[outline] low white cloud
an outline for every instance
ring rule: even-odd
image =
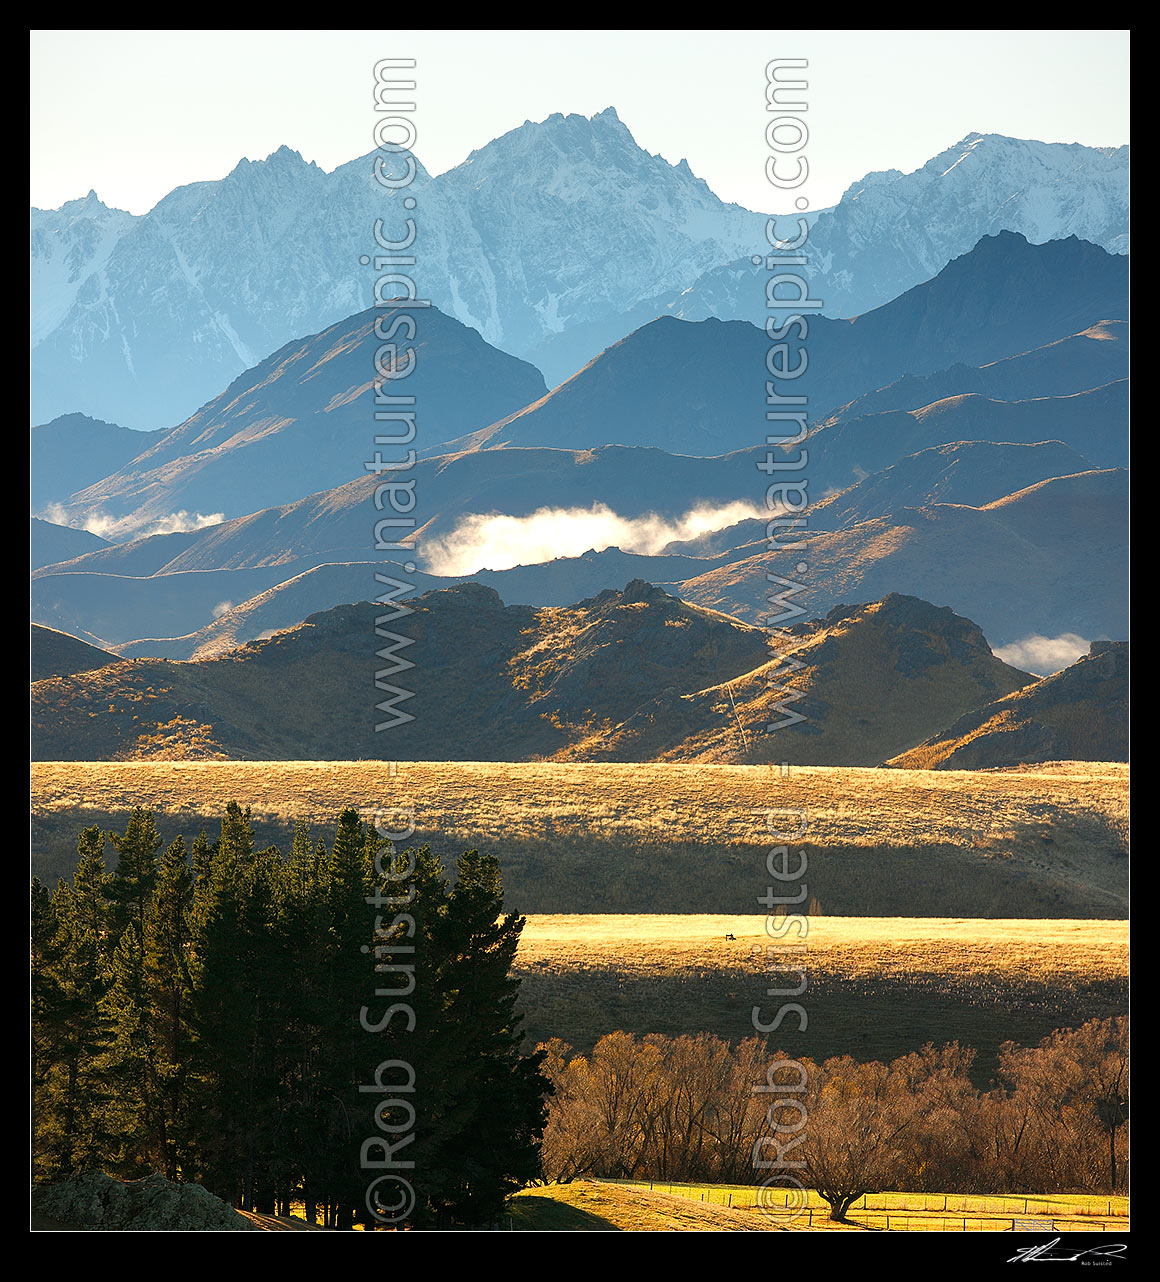
[[[159,519],[150,524],[144,533],[151,534],[190,532],[222,523],[225,519],[223,512],[210,514],[190,513],[183,510]],[[142,537],[141,532],[134,537]]]
[[[471,515],[460,521],[448,536],[426,542],[423,549],[425,570],[440,576],[468,575],[482,569],[500,570],[617,547],[625,551],[647,555],[657,554],[670,542],[693,538],[763,514],[763,510],[751,502],[738,502],[717,506],[700,505],[674,520],[653,514],[627,519],[599,502],[588,508],[542,508],[525,517],[497,514]]]
[[[1014,667],[1042,676],[1050,675],[1067,667],[1090,650],[1090,642],[1077,634],[1065,633],[1054,638],[1035,634],[993,651],[997,657]]]
[[[113,542],[124,542],[153,535],[193,531],[221,523],[225,518],[223,513],[206,514],[178,511],[159,518],[143,518],[133,514],[118,519],[94,510],[79,518],[57,503],[49,505],[38,514],[45,520],[57,524],[85,530]]]
[[[40,511],[32,514],[55,525],[68,526],[67,515],[63,506],[58,503],[51,503]]]
[[[234,603],[227,600],[223,600],[214,606],[212,612],[213,619],[218,619],[234,608]]]

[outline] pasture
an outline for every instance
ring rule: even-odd
[[[137,804],[153,810],[164,838],[215,831],[228,800],[252,807],[259,841],[288,849],[295,818],[304,819],[316,837],[330,838],[338,812],[350,805],[392,829],[415,825],[409,842],[428,841],[449,862],[471,845],[499,855],[510,906],[525,913],[751,913],[768,882],[764,866],[770,846],[784,840],[807,854],[810,910],[827,916],[1123,919],[1127,914],[1128,766],[1102,763],[1067,763],[1001,772],[937,772],[825,767],[447,762],[153,762],[33,763],[31,795],[33,873],[50,883],[72,871],[78,830],[90,824],[123,830],[126,815]]]

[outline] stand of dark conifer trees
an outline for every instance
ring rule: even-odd
[[[189,852],[180,836],[164,851],[151,812],[134,809],[123,835],[109,834],[117,857],[111,873],[105,867],[106,834],[94,827],[81,832],[74,878],[51,893],[35,880],[32,887],[33,1176],[38,1182],[93,1168],[131,1179],[158,1170],[171,1179],[196,1181],[240,1208],[278,1214],[303,1204],[307,1218],[336,1228],[379,1224],[367,1210],[368,1188],[379,1172],[364,1160],[386,1133],[416,1199],[396,1228],[486,1224],[498,1217],[509,1194],[540,1174],[539,1147],[551,1088],[541,1069],[544,1054],[523,1055],[515,1005],[519,982],[508,977],[524,919],[505,913],[497,861],[469,850],[459,858],[453,886],[428,847],[396,853],[353,809],[342,812],[330,850],[298,823],[288,859],[276,848],[255,850],[249,811],[230,803],[214,842],[198,836]],[[394,1058],[414,1073],[414,1090],[389,1102],[369,1087],[380,1064]]]

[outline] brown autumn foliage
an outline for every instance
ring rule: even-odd
[[[819,1063],[791,1060],[754,1037],[734,1046],[707,1033],[682,1036],[607,1034],[588,1056],[575,1055],[559,1038],[547,1043],[545,1069],[555,1088],[542,1149],[544,1178],[561,1184],[585,1176],[713,1183],[760,1183],[774,1173],[782,1185],[794,1180],[822,1195],[839,1221],[863,1194],[893,1189],[968,1193],[1114,1191],[1126,1183],[1128,1019],[1120,1017],[1058,1031],[1034,1047],[1004,1045],[998,1078],[987,1091],[975,1088],[968,1075],[975,1053],[956,1044],[923,1050],[886,1063],[837,1056]]]

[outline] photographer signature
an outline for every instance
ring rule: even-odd
[[[1126,1251],[1126,1244],[1120,1243],[1103,1244],[1074,1252],[1067,1248],[1055,1249],[1061,1239],[1057,1237],[1043,1244],[1020,1249],[1008,1262],[1019,1262],[1076,1261],[1089,1256],[1107,1256],[1109,1260],[1123,1256]]]

